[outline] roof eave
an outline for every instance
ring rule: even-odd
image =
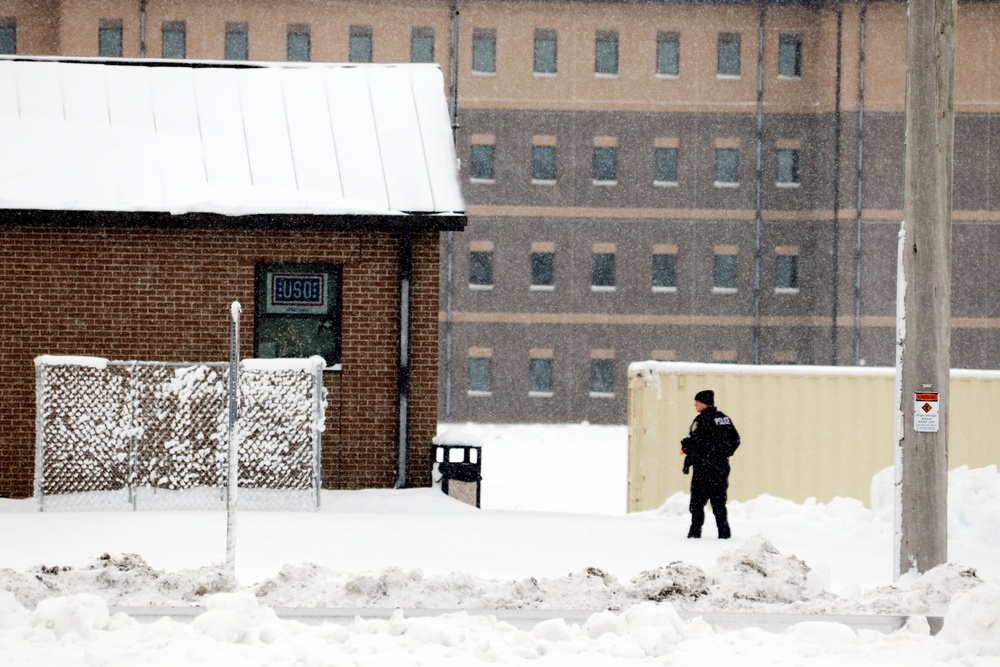
[[[48,226],[128,228],[293,230],[314,231],[441,232],[465,230],[467,218],[464,212],[447,213],[365,214],[322,215],[269,213],[265,214],[227,215],[212,213],[189,213],[176,215],[165,212],[143,212],[16,209],[4,209],[0,215],[4,224]]]

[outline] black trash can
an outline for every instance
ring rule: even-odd
[[[435,459],[441,479],[442,491],[449,496],[479,508],[481,496],[481,447],[472,445],[449,444],[445,445],[435,445]]]

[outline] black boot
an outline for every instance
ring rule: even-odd
[[[728,523],[723,523],[718,526],[718,535],[719,539],[731,539],[731,532],[730,527]]]
[[[701,538],[701,532],[700,528],[690,527],[687,537],[690,538]]]

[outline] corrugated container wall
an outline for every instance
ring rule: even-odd
[[[732,418],[741,435],[742,444],[732,459],[729,498],[744,501],[766,494],[801,502],[811,497],[825,503],[836,497],[852,497],[869,504],[872,478],[879,471],[894,464],[895,369],[888,368],[757,366],[662,362],[643,362],[630,365],[628,404],[629,449],[628,511],[654,510],[675,492],[689,492],[690,478],[682,474],[680,443],[694,417],[693,395],[701,389],[714,389],[717,407]],[[1000,463],[1000,434],[984,416],[992,413],[990,407],[1000,404],[1000,372],[952,370],[949,407],[949,466],[983,467]]]

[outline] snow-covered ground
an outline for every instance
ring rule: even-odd
[[[320,512],[244,512],[239,515],[236,577],[220,566],[225,556],[225,516],[217,512],[35,512],[32,501],[0,500],[0,665],[374,665],[514,663],[537,660],[560,665],[709,665],[737,658],[740,665],[1000,665],[1000,475],[995,467],[952,471],[949,481],[949,564],[893,583],[891,470],[875,477],[871,499],[798,504],[769,496],[730,505],[733,540],[716,540],[710,514],[704,540],[687,540],[687,499],[682,489],[655,512],[625,515],[627,447],[624,426],[460,425],[483,444],[482,511],[430,490],[324,492]],[[696,615],[721,612],[818,614],[779,633],[750,628],[725,632]],[[273,610],[292,607],[373,608],[373,613],[349,623],[308,624],[279,618]],[[108,607],[151,605],[200,606],[209,610],[190,621],[164,619],[146,624]],[[893,633],[859,630],[826,619],[822,614],[894,614],[912,617],[906,627]],[[569,621],[555,618],[521,629],[483,610],[575,609]],[[932,636],[926,617],[944,616],[944,630]],[[384,613],[394,607],[423,611]]]

